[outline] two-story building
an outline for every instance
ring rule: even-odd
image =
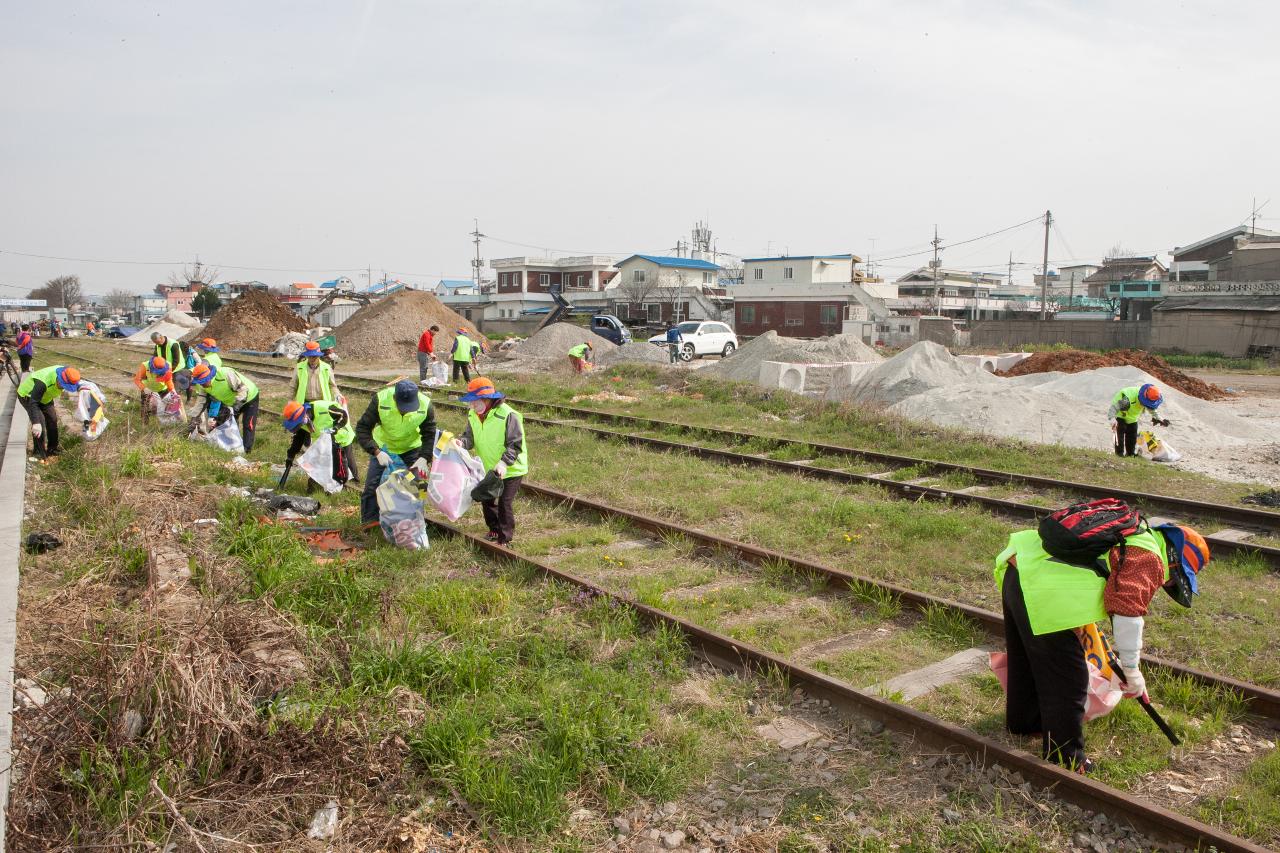
[[[635,254],[617,264],[617,274],[603,294],[605,307],[625,322],[663,325],[690,320],[727,320],[731,318],[731,301],[720,281],[721,266],[701,258]]]
[[[790,337],[819,337],[843,333],[856,334],[865,340],[871,339],[873,320],[890,314],[885,300],[897,295],[897,286],[868,278],[859,266],[861,259],[850,253],[843,254],[749,258],[743,260],[743,282],[734,288],[735,331],[742,336],[755,336],[771,330]]]
[[[540,310],[550,311],[554,304],[550,293],[555,287],[571,302],[581,295],[600,294],[617,273],[612,257],[603,256],[586,256],[557,258],[526,256],[495,259],[489,263],[496,273],[496,285],[484,314],[485,319],[517,319],[523,312]]]
[[[1241,280],[1229,273],[1222,275],[1224,263],[1237,248],[1252,243],[1262,243],[1280,240],[1280,232],[1240,225],[1194,242],[1185,246],[1175,247],[1172,252],[1172,260],[1168,269],[1169,280],[1186,282],[1215,280],[1215,278]]]

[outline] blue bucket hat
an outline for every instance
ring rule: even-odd
[[[73,393],[79,390],[80,374],[77,368],[64,366],[56,369],[55,374],[57,383],[62,390],[69,393]]]
[[[284,408],[282,412],[283,420],[283,425],[286,430],[292,432],[302,425],[307,416],[308,405],[290,401]]]
[[[1198,573],[1210,558],[1209,548],[1202,536],[1192,528],[1171,524],[1162,524],[1154,528],[1163,534],[1168,545],[1167,551],[1170,579],[1164,588],[1171,598],[1185,607],[1191,607],[1192,596],[1198,594]]]
[[[502,400],[505,395],[497,391],[492,380],[485,377],[478,377],[469,382],[466,393],[460,398],[461,402],[467,403],[484,399]]]

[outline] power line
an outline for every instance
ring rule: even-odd
[[[941,247],[940,250],[944,250],[974,242],[1014,230],[1036,222],[1043,221],[1043,215],[1037,215],[1036,217],[1014,225],[971,238],[954,242]],[[927,254],[934,251],[931,249],[886,257],[882,257],[878,262],[893,260]]]

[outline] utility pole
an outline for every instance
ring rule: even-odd
[[[935,311],[941,315],[941,308],[939,298],[939,277],[940,263],[938,254],[941,241],[938,235],[937,227],[935,223],[935,235],[932,241],[933,249],[933,258],[931,262],[931,266],[933,271],[933,281],[934,285],[933,300]]]
[[[474,225],[474,229],[471,233],[475,248],[475,255],[472,261],[473,273],[473,279],[476,292],[479,293],[481,286],[481,274],[483,266],[483,261],[481,257],[481,239],[485,236],[479,231],[478,224],[478,220],[473,220]]]
[[[1046,210],[1045,217],[1045,229],[1042,274],[1041,300],[1040,319],[1043,320],[1047,319],[1048,256],[1049,238],[1050,229],[1052,222],[1051,211]]]
[[[1013,286],[1013,280],[1012,269],[1013,263],[1012,258],[1012,254],[1010,251],[1008,262],[1008,272],[1007,277],[1008,281],[1008,285],[1011,289]]]
[[[1073,304],[1074,296],[1074,281],[1076,274],[1074,271],[1071,273],[1070,286],[1069,297],[1069,301],[1068,305],[1070,306]]]

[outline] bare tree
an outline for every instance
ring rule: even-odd
[[[658,274],[651,274],[646,270],[633,270],[632,275],[624,280],[620,281],[617,288],[622,299],[629,306],[628,317],[631,313],[630,306],[639,305],[653,301],[653,297],[660,286],[660,278]],[[636,273],[641,274],[638,278]]]
[[[49,280],[41,287],[30,291],[27,298],[34,299],[45,299],[48,307],[70,309],[80,303],[83,298],[82,287],[79,277],[75,275],[57,277]]]
[[[1125,247],[1122,243],[1118,241],[1105,254],[1104,258],[1109,259],[1128,257],[1133,257],[1135,253],[1130,249]]]
[[[667,307],[663,312],[665,319],[673,323],[677,323],[689,319],[688,312],[684,309],[683,302],[692,302],[693,298],[688,288],[688,277],[683,273],[668,272],[659,274],[659,286],[654,297],[659,303]]]
[[[119,314],[127,313],[133,307],[135,295],[119,288],[110,291],[104,298],[104,305],[113,312]]]
[[[220,275],[220,270],[204,265],[198,260],[191,265],[185,266],[181,272],[171,272],[166,283],[172,287],[185,288],[195,285],[201,288],[214,284]]]

